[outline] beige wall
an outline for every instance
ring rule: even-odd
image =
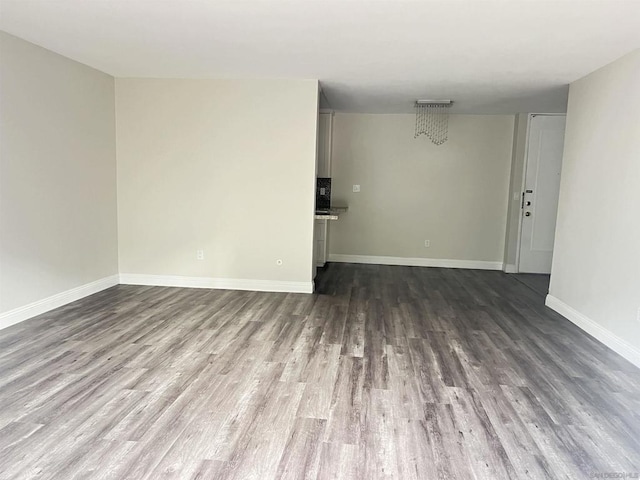
[[[414,139],[414,115],[382,115],[336,114],[334,118],[332,172],[332,201],[348,203],[349,211],[331,224],[329,248],[331,254],[379,256],[503,262],[510,167],[514,122],[514,116],[491,116],[451,115],[449,126],[449,140],[443,146],[435,146],[425,137]],[[352,193],[352,184],[361,185],[361,193]],[[423,242],[428,239],[432,244],[426,249]]]
[[[120,272],[126,274],[299,282],[311,285],[318,87],[316,80],[185,80],[117,79],[116,87],[119,238]],[[204,250],[205,260],[196,260],[197,249]],[[275,263],[282,258],[282,267]]]
[[[551,305],[590,332],[640,365],[640,83],[640,49],[572,84],[570,89],[556,237],[550,289]]]
[[[7,34],[0,32],[0,312],[6,312],[117,273],[116,169],[114,127],[114,78]]]

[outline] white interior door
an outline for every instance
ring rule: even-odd
[[[527,273],[550,273],[552,260],[558,202],[566,117],[559,115],[534,115],[530,120],[526,163],[525,186],[522,199],[522,222],[519,264],[519,271]]]

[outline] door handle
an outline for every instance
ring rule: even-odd
[[[531,205],[531,201],[527,201],[526,204],[526,206],[530,206]]]
[[[526,212],[525,215],[526,216],[528,217],[531,216],[531,212]]]

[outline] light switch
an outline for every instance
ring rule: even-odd
[[[353,185],[353,192],[360,192],[360,185]]]

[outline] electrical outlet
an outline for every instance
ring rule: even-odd
[[[283,262],[282,259],[278,259],[277,258],[276,263],[278,266],[282,266]]]
[[[204,260],[204,250],[197,250],[196,255],[197,260]]]
[[[425,240],[424,242],[424,246],[425,248],[429,248],[430,246],[430,240]]]
[[[360,185],[353,185],[353,192],[355,193],[360,192]]]

